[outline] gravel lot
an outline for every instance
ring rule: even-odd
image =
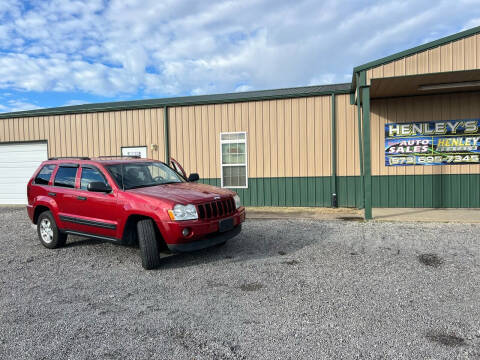
[[[147,272],[140,267],[139,249],[70,236],[66,248],[52,251],[42,247],[30,225],[24,209],[0,208],[0,359],[291,359],[366,358],[471,359],[480,358],[480,225],[435,224],[367,223],[351,221],[289,220],[247,220],[242,234],[223,247],[191,254],[166,257],[160,270]]]

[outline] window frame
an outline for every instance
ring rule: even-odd
[[[220,141],[220,158],[221,186],[222,188],[239,189],[248,189],[248,139],[246,131],[239,131],[237,132],[221,132],[219,137]],[[223,164],[223,160],[222,145],[225,144],[245,144],[245,163],[239,164]],[[224,186],[224,182],[223,173],[224,166],[228,167],[237,166],[245,166],[245,175],[246,177],[245,186]],[[222,135],[230,135],[233,134],[244,134],[244,140],[222,140]]]
[[[88,189],[83,189],[81,188],[81,184],[83,172],[84,169],[90,169],[97,170],[103,178],[106,185],[112,188],[112,187],[104,173],[101,170],[101,169],[96,166],[89,164],[84,164],[80,166],[80,168],[81,170],[78,176],[79,178],[78,186],[78,190],[83,191],[89,192]]]
[[[57,173],[56,172],[57,164],[45,164],[38,172],[33,180],[32,185],[45,186],[50,186],[51,182],[54,177],[53,175]],[[42,184],[37,182],[36,181],[39,175],[42,171],[44,169],[49,166],[53,166],[52,172],[51,172],[49,180],[46,184]]]

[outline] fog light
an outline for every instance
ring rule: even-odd
[[[182,231],[182,235],[185,237],[187,237],[190,233],[190,229],[188,228],[184,228]]]

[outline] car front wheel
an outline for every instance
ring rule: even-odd
[[[46,247],[52,249],[64,246],[66,242],[67,235],[60,232],[57,226],[53,216],[50,211],[45,211],[39,215],[37,222],[37,232],[41,243]]]
[[[137,222],[138,239],[141,255],[143,269],[144,268],[148,270],[156,268],[160,265],[160,257],[158,245],[153,221],[150,219],[144,219]]]

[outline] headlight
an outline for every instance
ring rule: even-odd
[[[174,206],[173,210],[168,210],[169,215],[172,220],[180,221],[187,220],[193,220],[198,219],[198,214],[195,206],[191,204],[185,205],[178,204]]]
[[[241,200],[238,194],[237,193],[234,197],[235,205],[237,210],[241,205]]]

